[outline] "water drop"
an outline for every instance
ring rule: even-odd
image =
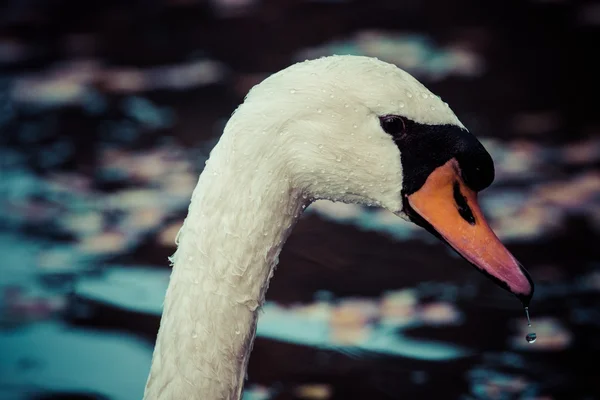
[[[197,338],[198,335],[196,331],[192,331],[192,338]]]
[[[236,335],[239,335],[241,333],[240,329],[236,329],[235,332]]]
[[[406,94],[408,98],[412,98],[413,96],[411,92],[410,91],[406,91]]]
[[[188,259],[190,261],[194,260],[193,259],[193,256],[189,256]]]
[[[334,95],[332,94],[331,93],[330,98],[334,98]]]
[[[535,342],[537,338],[537,336],[535,332],[530,332],[525,337],[527,342],[530,343],[530,344]],[[528,327],[532,327],[530,318],[529,311],[528,307],[524,307],[527,319]]]
[[[428,96],[428,94],[426,93],[422,93],[422,96],[425,100]]]
[[[198,284],[199,282],[199,280],[198,279],[194,279],[194,284]]]
[[[347,108],[350,106],[347,104],[345,104],[344,107]]]
[[[434,106],[431,106],[430,108],[433,112],[436,108]]]
[[[356,129],[357,127],[356,123],[355,125],[354,123],[353,128]]]
[[[296,90],[292,89],[290,91],[291,95],[292,94],[296,93]]]
[[[323,145],[320,144],[319,146],[318,144],[318,148],[321,149],[323,148]]]
[[[320,108],[318,109],[317,110],[318,113],[322,113],[322,111]]]
[[[404,108],[405,107],[405,103],[404,102],[400,102],[399,105],[400,108]]]

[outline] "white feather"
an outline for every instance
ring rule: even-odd
[[[378,116],[398,113],[423,124],[462,124],[446,104],[410,75],[394,66],[372,58],[352,56],[333,56],[297,64],[273,75],[252,89],[226,125],[223,135],[213,150],[192,197],[187,218],[178,236],[178,248],[172,259],[173,268],[145,395],[146,400],[203,400],[240,399],[256,326],[257,309],[261,306],[280,251],[302,210],[314,199],[328,199],[351,203],[378,204],[401,216],[402,171],[399,150],[390,137],[381,129]]]

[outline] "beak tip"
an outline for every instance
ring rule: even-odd
[[[511,290],[517,297],[520,300],[524,307],[528,307],[533,296],[535,287],[534,288],[534,283],[530,275],[526,269],[519,263],[519,268],[521,272],[526,279],[526,282],[522,282],[520,290],[514,291]]]
[[[532,292],[531,294],[525,295],[517,295],[517,297],[521,303],[524,308],[525,308],[529,307],[532,297]]]
[[[533,289],[530,293],[526,294],[515,294],[518,299],[519,299],[523,306],[524,307],[528,307],[530,303],[533,296]]]

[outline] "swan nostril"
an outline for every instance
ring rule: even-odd
[[[475,225],[476,221],[475,217],[465,197],[460,190],[460,186],[459,182],[455,181],[453,187],[453,194],[454,200],[457,206],[458,211],[461,217],[471,225]]]

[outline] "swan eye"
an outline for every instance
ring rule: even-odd
[[[394,136],[398,136],[404,134],[406,130],[406,125],[403,117],[395,115],[388,115],[380,117],[380,123],[383,130],[387,133]]]

